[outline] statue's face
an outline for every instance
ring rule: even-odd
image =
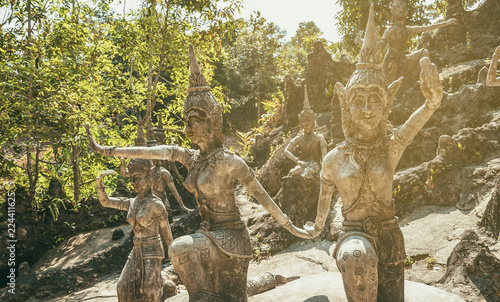
[[[185,127],[184,131],[193,143],[199,145],[207,141],[211,137],[210,130],[209,132],[210,127],[208,119],[204,115],[203,117],[203,112],[196,110],[188,111],[187,116],[185,122]]]
[[[384,89],[377,85],[363,86],[365,85],[357,85],[348,91],[348,95],[349,109],[352,126],[353,126],[355,131],[368,131],[373,130],[378,127],[384,114],[386,93]]]
[[[302,119],[301,120],[301,125],[305,133],[312,133],[314,130],[315,126],[315,122],[314,118],[304,118]]]
[[[404,24],[406,20],[407,16],[407,10],[406,6],[399,4],[400,5],[395,5],[391,8],[391,12],[392,16],[394,22],[400,24]]]
[[[130,171],[131,183],[134,188],[134,191],[139,194],[147,190],[147,173],[143,171]]]

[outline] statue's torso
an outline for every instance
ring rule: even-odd
[[[379,151],[377,156],[372,154],[363,162],[357,163],[355,154],[349,154],[346,149],[337,147],[336,162],[332,173],[334,182],[342,199],[343,205],[343,214],[346,220],[357,221],[362,221],[371,216],[375,216],[382,220],[394,218],[395,208],[392,199],[392,186],[394,170],[391,166],[386,157],[381,156]]]
[[[234,176],[230,173],[233,168],[228,157],[235,156],[222,150],[217,152],[205,161],[197,162],[194,157],[184,184],[187,190],[195,195],[199,206],[202,219],[208,219],[213,223],[240,220],[240,215],[235,201],[234,190]]]
[[[141,238],[153,236],[159,234],[159,225],[157,217],[159,211],[156,209],[161,201],[155,196],[150,196],[139,202],[136,197],[131,203],[127,216],[127,221],[133,226],[134,230],[134,236],[137,238]]]
[[[321,145],[321,138],[314,132],[310,134],[301,134],[298,139],[298,143],[301,153],[300,160],[307,162],[311,162],[311,161],[315,162],[320,163],[322,158]]]
[[[384,38],[388,40],[389,46],[389,50],[388,48],[387,56],[391,57],[404,56],[406,49],[406,43],[410,37],[406,26],[399,24],[393,24],[388,28],[386,33],[384,34]]]

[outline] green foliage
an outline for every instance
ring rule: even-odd
[[[405,261],[404,259],[404,264],[405,268],[409,268],[408,269],[412,268],[412,267],[414,263],[414,259],[409,255],[407,255]]]
[[[255,103],[262,100],[270,99],[270,96],[278,91],[279,79],[278,65],[276,59],[283,44],[282,40],[286,34],[276,24],[269,22],[258,13],[251,15],[249,20],[238,19],[236,22],[236,27],[234,40],[227,46],[229,54],[223,63],[223,71],[227,80],[223,85],[227,87],[227,94],[230,99],[234,99],[238,105],[248,101]]]
[[[427,268],[433,268],[436,262],[436,261],[435,257],[431,256],[430,256],[426,258],[426,264]]]
[[[291,39],[291,41],[285,43],[277,59],[282,76],[289,75],[295,80],[297,80],[304,77],[304,72],[307,65],[307,55],[312,52],[316,41],[321,41],[325,47],[330,43],[320,36],[324,33],[311,21],[308,22],[301,22],[295,34]]]
[[[9,191],[22,187],[27,188],[33,207],[54,220],[59,216],[60,205],[66,203],[63,199],[50,197],[49,184],[54,177],[60,182],[66,197],[78,208],[80,199],[95,193],[94,178],[102,171],[110,168],[117,169],[120,161],[94,154],[89,150],[83,123],[90,122],[94,137],[103,145],[133,146],[137,124],[137,113],[151,116],[156,104],[166,127],[182,129],[182,101],[186,95],[188,83],[188,44],[193,43],[202,68],[209,81],[213,75],[213,64],[223,52],[221,42],[233,25],[232,16],[242,2],[238,0],[222,1],[144,1],[142,8],[125,16],[119,16],[110,11],[108,0],[59,0],[50,2],[34,0],[30,1],[0,1],[0,7],[7,17],[0,28],[0,146],[0,191]],[[223,98],[221,88],[213,88],[214,94],[227,111],[229,107]],[[174,133],[170,142],[187,143],[186,137]],[[118,176],[107,178],[112,187]]]

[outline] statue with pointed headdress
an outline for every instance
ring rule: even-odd
[[[296,166],[290,170],[288,176],[300,176],[307,179],[314,179],[318,177],[320,172],[322,159],[327,154],[327,147],[326,142],[322,134],[314,132],[316,124],[316,116],[311,107],[308,98],[307,86],[304,85],[305,96],[303,109],[299,115],[299,119],[302,131],[289,143],[285,150],[285,154],[288,158],[296,163]],[[301,156],[295,156],[292,152],[298,147]]]
[[[114,170],[108,170],[101,173],[96,179],[98,197],[101,204],[106,207],[127,211],[127,221],[133,226],[134,240],[134,246],[118,280],[117,287],[118,302],[133,302],[138,301],[159,302],[161,297],[163,282],[161,274],[162,261],[165,255],[165,251],[173,240],[166,209],[163,203],[152,191],[151,185],[153,181],[152,164],[150,160],[132,158],[128,165],[128,172],[131,178],[131,182],[137,194],[137,198],[109,197],[106,192],[103,182],[105,176],[113,174]]]
[[[446,21],[426,26],[406,26],[407,10],[404,0],[395,0],[391,7],[391,13],[393,22],[387,29],[383,35],[381,41],[381,49],[383,50],[388,43],[388,50],[385,55],[382,66],[384,73],[389,84],[404,75],[405,80],[413,82],[418,80],[420,70],[419,66],[419,62],[421,58],[430,56],[428,49],[420,49],[406,55],[407,46],[407,42],[412,36],[439,28],[458,24],[457,20],[453,18]]]
[[[275,217],[280,224],[295,235],[307,236],[307,232],[296,228],[269,196],[255,177],[253,172],[244,161],[223,146],[222,119],[222,108],[212,94],[200,69],[192,47],[190,47],[191,74],[188,79],[190,85],[184,106],[185,132],[193,144],[197,145],[198,149],[183,148],[171,145],[148,147],[131,147],[121,148],[100,146],[95,141],[87,128],[91,149],[95,152],[108,156],[176,161],[181,163],[189,170],[184,184],[187,189],[195,195],[202,220],[200,228],[196,233],[176,238],[169,247],[168,255],[180,278],[186,287],[189,294],[189,301],[232,301],[236,302],[247,301],[247,273],[249,262],[252,257],[252,250],[248,232],[239,212],[235,196],[234,183],[236,179]]]
[[[393,101],[403,79],[402,77],[388,85],[380,64],[381,58],[380,44],[376,32],[374,16],[374,8],[372,4],[363,44],[355,71],[345,87],[340,83],[336,83],[335,90],[339,95],[345,141],[327,154],[322,163],[319,203],[315,223],[307,223],[305,227],[310,234],[309,238],[319,235],[325,226],[333,193],[337,189],[342,201],[343,229],[333,254],[336,259],[339,270],[342,274],[345,291],[349,301],[404,301],[404,266],[405,252],[403,235],[400,229],[392,196],[393,177],[398,163],[405,149],[439,106],[443,95],[443,91],[437,70],[427,57],[421,59],[420,87],[426,100],[425,104],[416,110],[403,125],[393,132],[388,126],[388,118]]]

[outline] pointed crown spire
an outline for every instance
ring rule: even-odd
[[[203,74],[202,74],[197,60],[193,49],[193,47],[190,43],[189,47],[190,67],[190,71],[191,73],[189,77],[189,87],[188,92],[197,91],[209,91],[210,89]]]
[[[380,42],[377,33],[376,29],[375,18],[374,3],[372,2],[371,6],[368,20],[365,32],[365,36],[363,42],[358,61],[359,63],[356,65],[357,69],[370,68],[381,69],[381,55]]]
[[[315,118],[315,114],[309,102],[308,94],[307,89],[307,85],[304,85],[304,102],[303,109],[299,115],[299,117],[301,120],[307,118]]]
[[[188,92],[184,105],[184,116],[187,117],[187,113],[192,110],[202,111],[206,117],[209,118],[213,117],[217,119],[218,127],[222,127],[222,108],[217,101],[211,92],[205,78],[201,72],[197,61],[195,55],[192,45],[189,45],[190,67],[191,73],[189,77],[189,82],[190,86]]]

